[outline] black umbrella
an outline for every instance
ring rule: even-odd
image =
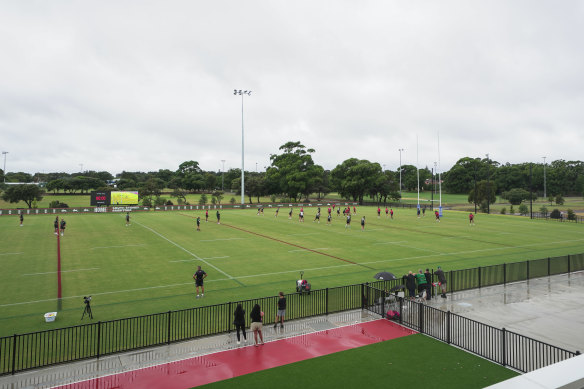
[[[378,272],[374,277],[375,279],[380,280],[393,280],[397,279],[395,275],[389,272]]]
[[[389,293],[392,293],[398,291],[403,290],[405,289],[405,285],[398,285],[394,287],[389,290]]]

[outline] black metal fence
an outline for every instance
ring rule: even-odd
[[[0,375],[67,362],[90,358],[98,358],[105,355],[234,331],[233,313],[238,303],[246,310],[247,321],[253,306],[259,303],[267,318],[276,317],[278,296],[267,297],[113,320],[43,331],[0,337]],[[584,254],[564,256],[446,272],[449,292],[501,284],[550,275],[584,270]],[[287,296],[287,319],[291,320],[374,306],[373,302],[380,297],[375,295],[403,283],[401,279],[314,290],[309,294],[291,294]],[[464,318],[443,318],[446,313],[423,306],[416,308],[409,302],[404,303],[402,319],[406,325],[441,339],[451,339],[450,342],[472,351],[486,347],[471,342],[467,332],[474,324]],[[507,331],[503,342],[507,341],[530,343],[530,339]],[[520,360],[522,354],[502,354],[510,361]],[[518,365],[517,369],[531,369],[542,363],[530,361],[531,365]],[[486,335],[495,337],[493,330],[488,330],[487,326],[482,328]],[[493,353],[492,359],[498,361],[503,357]],[[446,327],[434,323],[446,323]],[[501,352],[489,348],[490,352]]]
[[[508,366],[522,372],[529,372],[564,360],[580,354],[579,352],[572,352],[505,329],[500,329],[453,313],[449,311],[443,311],[427,305],[407,299],[388,297],[387,291],[367,285],[364,288],[365,301],[364,308],[384,317],[389,310],[399,312],[399,322],[403,325],[442,341],[456,346],[504,366]]]

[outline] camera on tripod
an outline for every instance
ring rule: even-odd
[[[83,299],[85,306],[81,319],[83,319],[86,313],[90,317],[88,318],[93,319],[92,311],[91,308],[90,303],[92,299],[92,297],[90,296],[84,296]]]

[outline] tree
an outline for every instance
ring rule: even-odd
[[[521,204],[519,207],[519,213],[524,216],[525,214],[526,216],[529,212],[529,209],[526,204]]]
[[[177,202],[178,204],[182,204],[183,203],[188,204],[187,200],[186,199],[186,194],[187,192],[182,189],[178,188],[175,188],[171,194],[171,197],[175,197],[177,198]]]
[[[558,195],[555,197],[555,201],[557,205],[563,205],[565,201],[563,197],[564,196]]]
[[[482,207],[483,202],[485,206],[490,203],[491,204],[496,203],[496,185],[492,182],[488,182],[483,180],[477,183],[477,187],[476,194],[474,187],[470,192],[468,198],[469,203],[481,204],[481,209]]]
[[[207,202],[207,195],[203,193],[200,198],[199,201],[199,205],[205,205]]]
[[[33,178],[31,174],[23,172],[9,172],[5,173],[6,182],[29,183],[33,182]]]
[[[379,185],[379,179],[382,174],[381,166],[377,163],[372,163],[366,160],[359,160],[355,158],[350,158],[334,168],[331,172],[331,179],[334,188],[338,191],[341,196],[348,199],[352,198],[355,201],[363,202],[363,196],[367,193],[377,192],[376,185]]]
[[[2,195],[3,200],[12,203],[18,203],[19,201],[23,201],[27,204],[29,208],[32,208],[33,201],[41,201],[43,197],[44,192],[39,186],[31,184],[21,184],[8,187]]]
[[[526,200],[530,198],[530,193],[524,189],[514,188],[502,194],[502,198],[507,200],[513,205],[517,205],[521,204],[524,200]]]
[[[220,204],[221,204],[221,202],[224,197],[224,192],[220,191],[216,191],[213,193],[213,197],[216,198],[217,203]]]
[[[282,193],[295,200],[301,195],[307,196],[314,191],[316,187],[320,182],[324,169],[320,166],[315,164],[311,154],[316,151],[313,149],[308,149],[299,142],[287,142],[278,149],[284,152],[281,154],[270,154],[271,166],[267,169],[266,178],[270,183],[269,187],[270,193]]]
[[[176,175],[180,180],[177,185],[182,188],[191,191],[193,191],[204,188],[205,182],[204,177],[197,161],[190,161],[186,161],[180,164],[178,169]]]

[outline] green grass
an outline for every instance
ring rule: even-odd
[[[331,226],[326,225],[326,217],[318,224],[312,222],[316,209],[306,206],[306,223],[298,223],[297,208],[291,221],[283,209],[277,219],[273,217],[274,210],[267,208],[264,216],[257,216],[254,210],[222,211],[222,225],[214,223],[214,213],[210,212],[210,222],[205,224],[203,211],[137,212],[132,214],[132,225],[126,228],[123,214],[66,214],[68,228],[62,243],[63,308],[54,323],[44,323],[43,314],[57,309],[56,238],[52,232],[53,216],[25,216],[24,228],[18,227],[18,216],[0,216],[1,247],[0,336],[78,324],[83,309],[82,296],[93,295],[93,309],[96,320],[105,320],[257,297],[276,295],[278,291],[292,292],[301,269],[315,289],[371,281],[377,271],[391,271],[400,276],[407,271],[440,265],[447,270],[584,252],[583,226],[579,224],[550,222],[500,215],[477,215],[475,227],[469,227],[466,213],[447,210],[441,223],[436,223],[429,212],[425,218],[417,218],[413,209],[395,209],[395,219],[377,218],[374,207],[359,207],[350,230],[345,230],[343,218],[335,215]],[[192,275],[199,263],[207,273],[205,299],[194,299]],[[195,231],[194,217],[203,216],[202,232]],[[368,218],[365,232],[360,232],[359,219],[363,214]],[[317,252],[301,251],[309,247]]]
[[[429,386],[468,389],[485,387],[516,376],[518,373],[423,335],[417,334],[361,347],[257,372],[202,386],[209,389],[232,388],[236,387],[241,389],[250,388],[271,384],[280,388],[300,388],[309,387],[330,388],[360,388],[418,387]],[[425,385],[417,385],[422,381]]]

